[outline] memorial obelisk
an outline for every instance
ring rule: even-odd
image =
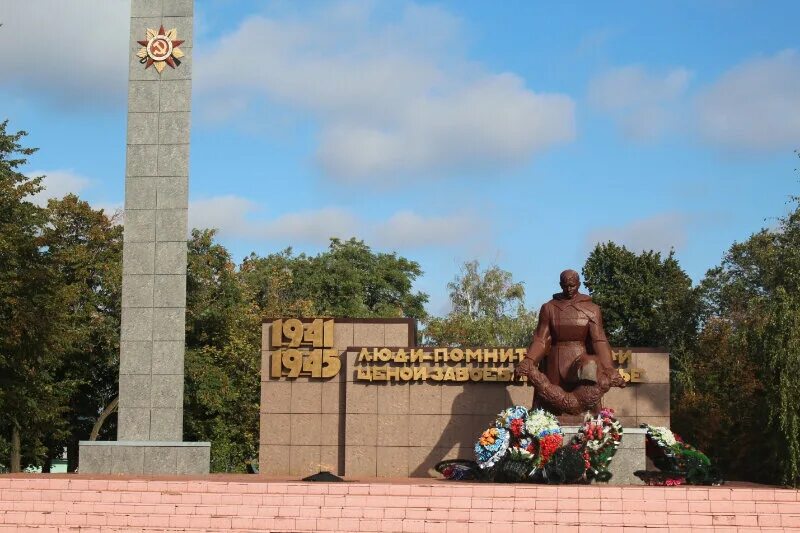
[[[118,422],[117,441],[80,442],[79,470],[83,473],[140,473],[159,474],[208,473],[210,460],[210,443],[183,443],[183,409],[190,119],[193,15],[194,0],[131,0],[127,136]]]

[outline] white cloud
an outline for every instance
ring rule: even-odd
[[[696,102],[699,129],[704,138],[713,143],[732,149],[759,150],[786,150],[800,147],[800,54],[795,50],[787,50],[770,57],[749,60],[729,70],[716,82],[701,93]]]
[[[587,235],[587,247],[592,248],[595,244],[611,241],[619,245],[624,245],[629,249],[636,252],[653,250],[666,253],[672,248],[678,249],[686,243],[689,217],[681,213],[664,213],[636,220],[621,226],[596,228]]]
[[[31,201],[37,205],[42,206],[46,206],[48,199],[59,199],[70,193],[78,194],[86,189],[92,180],[68,170],[55,170],[45,171],[37,171],[27,172],[26,175],[30,177],[45,176],[41,183],[44,189],[32,197]]]
[[[441,216],[425,217],[410,211],[399,211],[376,227],[374,234],[375,242],[390,248],[409,248],[459,245],[481,236],[486,232],[474,218],[464,214],[452,214]]]
[[[250,236],[253,230],[252,225],[247,219],[248,215],[258,211],[258,205],[248,199],[232,195],[228,195],[190,201],[188,213],[189,228],[218,229],[220,237],[239,237]]]
[[[251,111],[262,98],[311,116],[322,127],[316,160],[326,173],[342,181],[356,182],[465,171],[481,167],[515,165],[552,146],[575,138],[574,102],[565,95],[533,93],[514,73],[490,73],[466,61],[461,50],[458,20],[439,8],[408,5],[398,20],[388,23],[377,20],[376,6],[368,3],[341,3],[328,10],[300,19],[281,19],[252,16],[207,49],[198,48],[194,64],[200,107],[219,120],[227,110],[238,119],[245,101]]]
[[[438,216],[426,217],[410,211],[400,211],[381,221],[366,220],[347,210],[336,207],[300,211],[281,215],[271,219],[258,212],[257,204],[239,196],[223,196],[190,201],[189,222],[191,228],[217,228],[221,237],[251,240],[270,240],[282,243],[294,243],[326,245],[331,237],[347,238],[354,237],[365,239],[370,245],[394,249],[452,246],[463,246],[486,234],[486,228],[464,214],[446,214]]]
[[[614,117],[625,135],[630,138],[640,140],[647,140],[656,138],[674,124],[673,118],[674,106],[683,95],[688,87],[692,75],[686,68],[677,68],[661,73],[653,73],[640,66],[632,65],[610,69],[591,81],[588,90],[588,101],[593,107]]]
[[[292,213],[281,216],[274,220],[263,224],[260,231],[267,237],[317,244],[326,244],[331,237],[348,238],[357,234],[358,220],[354,215],[342,209],[336,208],[324,208],[320,210],[308,210],[296,213]]]
[[[326,244],[330,237],[348,238],[356,234],[356,217],[348,212],[338,208],[326,208],[315,211],[310,210],[282,215],[272,220],[265,219],[257,203],[245,198],[233,195],[229,195],[189,201],[189,228],[212,228],[217,229],[221,238],[269,239],[316,244]]]
[[[88,104],[93,106],[104,103],[120,103],[124,101],[127,76],[130,0],[121,0],[11,0],[0,2],[0,86],[22,93],[39,95],[49,102],[64,107]]]

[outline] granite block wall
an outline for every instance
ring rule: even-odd
[[[259,465],[261,472],[272,475],[305,476],[323,469],[339,473],[345,472],[344,440],[346,415],[344,387],[344,369],[336,376],[328,380],[312,380],[308,378],[272,380],[268,376],[272,354],[270,347],[271,323],[264,323],[262,333],[261,402]],[[401,319],[393,321],[352,322],[337,321],[334,326],[334,347],[343,359],[349,346],[409,346],[414,330],[413,321]]]

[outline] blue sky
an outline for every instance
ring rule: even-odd
[[[656,2],[362,2],[197,0],[195,13],[190,218],[194,226],[214,226],[237,260],[252,251],[264,255],[290,246],[312,254],[324,248],[329,236],[359,237],[379,251],[395,251],[420,263],[425,273],[416,286],[431,295],[430,313],[447,311],[447,285],[466,259],[498,264],[526,284],[528,304],[537,308],[556,288],[560,270],[581,267],[593,243],[611,239],[635,249],[675,250],[681,264],[697,283],[735,240],[742,240],[786,211],[788,195],[799,193],[796,150],[800,145],[800,3],[728,1]],[[25,171],[46,173],[49,196],[74,191],[97,206],[116,209],[123,201],[129,2],[117,0],[13,0],[0,4],[0,116],[10,118],[10,128],[29,130],[28,144],[41,147]]]

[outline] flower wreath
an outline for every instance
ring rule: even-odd
[[[646,429],[646,454],[661,472],[638,471],[634,473],[649,485],[679,485],[684,483],[700,485],[719,485],[725,482],[719,472],[706,455],[689,444],[685,443],[680,436],[672,432],[669,428],[643,424],[640,426]]]
[[[622,438],[623,430],[621,423],[617,420],[613,409],[605,408],[597,416],[587,413],[577,435],[573,438],[573,445],[579,445],[583,452],[587,478],[605,482],[611,479],[609,465],[619,446]]]
[[[494,467],[504,456],[509,447],[510,441],[510,432],[504,428],[492,427],[483,432],[475,446],[475,450],[478,466],[484,470]]]
[[[530,435],[538,449],[535,462],[535,466],[539,468],[545,466],[552,456],[563,445],[563,434],[560,425],[556,416],[542,409],[537,409],[530,413],[525,424],[526,431]]]

